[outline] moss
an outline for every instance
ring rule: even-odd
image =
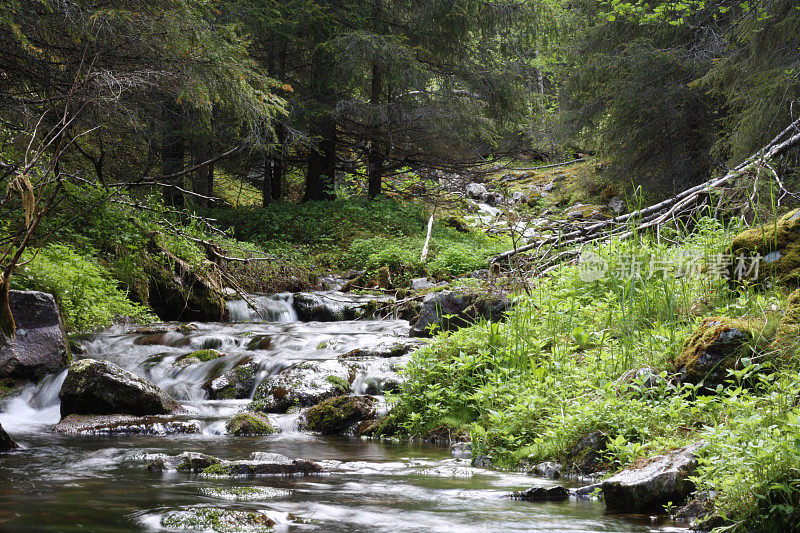
[[[260,487],[240,486],[238,487],[205,487],[200,489],[202,494],[206,496],[227,500],[250,501],[263,500],[288,496],[292,493],[287,490],[270,487]]]
[[[15,395],[20,392],[24,389],[24,384],[10,378],[2,378],[0,381],[0,399],[1,399]]]
[[[255,435],[266,435],[275,433],[277,430],[271,423],[268,417],[262,414],[254,412],[244,412],[236,415],[227,422],[226,427],[228,434],[240,436]]]
[[[224,532],[237,532],[242,531],[253,532],[272,531],[275,522],[261,512],[235,510],[216,508],[190,508],[177,511],[172,511],[164,515],[161,520],[161,525],[166,529]]]
[[[388,266],[383,266],[378,269],[378,287],[383,289],[387,289],[391,287],[391,276],[390,270]]]
[[[469,233],[470,229],[469,225],[464,218],[454,215],[450,215],[445,218],[444,222],[444,226],[453,228],[460,232],[465,233]]]
[[[221,476],[225,477],[229,476],[231,472],[229,467],[220,463],[209,466],[200,473],[205,476]]]
[[[770,276],[787,285],[796,286],[800,285],[800,210],[793,210],[773,222],[760,227],[747,230],[741,233],[734,238],[731,245],[731,254],[735,257],[761,255],[756,281],[761,281]],[[734,259],[734,269],[738,262]]]
[[[800,289],[796,289],[788,298],[784,314],[778,325],[773,346],[775,349],[786,350],[797,348],[800,343]]]
[[[226,356],[226,354],[213,349],[203,349],[181,356],[175,361],[175,365],[182,366],[211,361]]]
[[[764,323],[758,320],[734,319],[723,317],[710,317],[705,319],[685,343],[675,362],[675,369],[683,375],[683,380],[690,383],[704,382],[709,388],[722,383],[727,379],[727,370],[736,367],[741,357],[747,354],[749,345],[752,341],[763,342],[762,334]]]
[[[334,375],[329,375],[324,379],[328,382],[334,385],[337,393],[342,395],[349,394],[351,390],[350,383],[342,377]]]

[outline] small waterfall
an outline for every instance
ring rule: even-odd
[[[4,410],[0,414],[0,424],[4,429],[13,433],[22,433],[44,425],[50,425],[58,423],[60,419],[60,403],[58,395],[67,374],[67,369],[59,373],[46,376],[41,380],[39,384],[30,386],[19,395],[8,400],[4,406]]]
[[[231,322],[294,322],[298,320],[296,312],[293,306],[293,295],[289,292],[270,295],[250,295],[247,300],[242,299],[229,301],[227,305],[230,315]]]

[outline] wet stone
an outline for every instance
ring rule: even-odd
[[[55,432],[71,434],[102,435],[171,435],[194,434],[200,433],[200,427],[197,422],[184,420],[174,416],[150,416],[140,417],[129,415],[82,415],[72,414],[61,420],[54,428]]]
[[[565,487],[557,486],[555,487],[534,487],[521,491],[517,491],[510,494],[509,497],[513,499],[534,502],[557,501],[569,500],[569,492]]]
[[[185,472],[198,473],[211,466],[220,462],[218,458],[205,454],[194,452],[184,452],[175,456],[166,456],[157,458],[152,462],[147,465],[147,469],[151,471],[164,472],[178,471]]]
[[[210,531],[223,533],[250,532],[272,532],[275,522],[262,512],[254,511],[246,511],[208,507],[197,507],[167,512],[161,519],[161,526],[167,530],[182,531]]]

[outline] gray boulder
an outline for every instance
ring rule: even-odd
[[[466,186],[465,191],[466,195],[470,198],[476,200],[480,200],[484,195],[488,193],[487,188],[483,184],[477,183],[471,183]]]
[[[291,459],[280,454],[263,452],[256,452],[251,455],[251,460],[233,461],[223,461],[206,469],[203,474],[218,476],[235,477],[250,477],[284,475],[309,475],[321,473],[323,468],[317,463],[303,459]]]
[[[633,512],[659,509],[668,502],[680,505],[694,490],[695,486],[689,478],[698,466],[696,455],[702,444],[693,444],[673,451],[666,455],[655,458],[642,468],[624,470],[603,482],[602,489],[608,510],[623,512]]]
[[[413,291],[420,291],[430,289],[436,287],[437,285],[436,283],[424,277],[414,278],[411,280],[409,288]]]
[[[0,377],[37,380],[48,374],[60,371],[69,364],[69,348],[59,310],[52,295],[35,291],[10,291],[10,305],[17,328],[13,342],[0,335]]]
[[[182,407],[165,392],[153,384],[110,362],[85,359],[74,363],[70,367],[59,394],[62,418],[72,414],[126,414],[140,416],[168,414],[180,411]]]
[[[8,451],[14,449],[18,448],[18,446],[14,440],[4,431],[0,424],[0,452]]]
[[[539,476],[551,479],[559,479],[562,474],[562,464],[550,461],[546,461],[536,464],[532,471],[533,474]]]
[[[506,294],[498,293],[493,294],[481,293],[466,293],[451,291],[443,291],[425,296],[420,314],[413,321],[410,333],[411,337],[425,337],[430,336],[430,326],[436,324],[440,330],[450,331],[471,325],[481,318],[494,321],[503,320],[505,312],[510,309],[512,303]]]

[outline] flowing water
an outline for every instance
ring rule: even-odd
[[[468,461],[451,458],[448,448],[417,444],[393,444],[343,437],[321,437],[297,430],[297,414],[269,415],[282,433],[258,437],[233,437],[225,434],[225,421],[248,404],[249,400],[207,400],[203,385],[242,362],[257,365],[257,381],[302,365],[314,365],[322,372],[335,372],[343,366],[354,373],[353,392],[364,394],[375,381],[398,379],[396,371],[410,356],[385,357],[387,348],[407,341],[408,322],[397,320],[369,320],[298,323],[290,294],[250,298],[230,304],[232,317],[239,322],[140,328],[117,326],[82,342],[86,357],[109,360],[159,385],[182,402],[199,431],[194,434],[160,435],[71,435],[52,431],[59,418],[58,392],[66,373],[51,376],[3,405],[0,423],[23,449],[0,456],[0,531],[160,531],[165,514],[198,507],[261,511],[277,522],[276,531],[344,531],[353,532],[440,531],[445,532],[524,531],[678,531],[674,524],[654,522],[649,516],[606,516],[602,503],[576,500],[559,503],[528,503],[504,498],[509,491],[555,483],[526,475],[471,467]],[[253,479],[214,479],[186,473],[156,473],[145,469],[147,455],[174,454],[192,450],[227,459],[246,459],[254,452],[270,452],[317,461],[326,469],[323,475],[308,477],[265,477]],[[177,358],[203,347],[226,352],[227,357],[193,365],[175,365]],[[226,499],[226,490],[244,486],[273,488],[247,501]],[[345,295],[330,293],[321,296],[345,306],[364,302]],[[357,348],[368,354],[349,363],[339,357]]]

